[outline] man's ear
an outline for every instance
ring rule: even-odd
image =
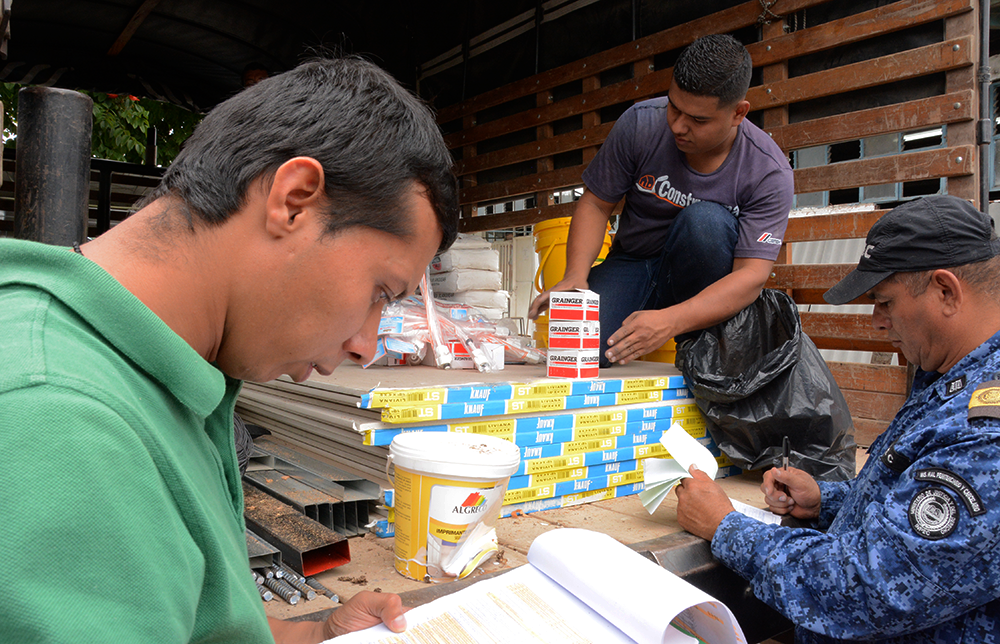
[[[938,299],[941,305],[943,315],[950,317],[956,315],[961,309],[965,300],[964,284],[952,272],[945,269],[936,269],[931,276],[930,287],[934,288]]]
[[[749,112],[751,107],[749,101],[743,100],[736,104],[733,114],[732,123],[734,127],[740,124]]]
[[[308,157],[297,157],[287,161],[278,168],[271,183],[266,199],[265,227],[268,233],[276,237],[283,237],[304,225],[312,212],[316,213],[324,201],[324,174],[322,165],[315,159]]]

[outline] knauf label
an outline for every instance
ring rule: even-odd
[[[395,511],[395,569],[401,574],[412,579],[436,582],[449,581],[467,576],[498,546],[494,524],[498,518],[509,478],[519,466],[519,449],[511,443],[497,437],[454,432],[400,434],[390,445],[389,463],[394,467]]]

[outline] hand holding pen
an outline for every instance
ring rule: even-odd
[[[789,466],[790,452],[790,442],[787,436],[782,441],[781,465],[765,472],[761,488],[770,511],[780,515],[789,514],[800,519],[812,519],[818,517],[821,498],[819,487],[811,476],[803,471]]]

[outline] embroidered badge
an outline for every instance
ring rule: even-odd
[[[967,384],[967,377],[963,373],[963,375],[946,383],[945,386],[945,397],[950,398],[964,389]]]
[[[1000,418],[1000,380],[992,380],[979,385],[973,393],[969,401],[968,418],[987,417]]]
[[[955,529],[958,519],[958,504],[949,494],[939,487],[929,487],[916,494],[909,507],[908,516],[911,526],[918,535],[929,540],[938,540],[949,536]]]
[[[911,460],[895,451],[895,445],[891,445],[886,451],[881,458],[883,464],[890,469],[898,473],[902,473],[911,465]]]
[[[986,512],[982,502],[981,498],[971,485],[960,476],[945,469],[939,468],[920,469],[914,475],[916,480],[935,482],[943,485],[954,491],[963,502],[972,516],[977,516]]]

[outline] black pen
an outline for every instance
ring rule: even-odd
[[[789,463],[790,447],[790,443],[788,437],[784,435],[782,445],[782,468],[787,471]]]

